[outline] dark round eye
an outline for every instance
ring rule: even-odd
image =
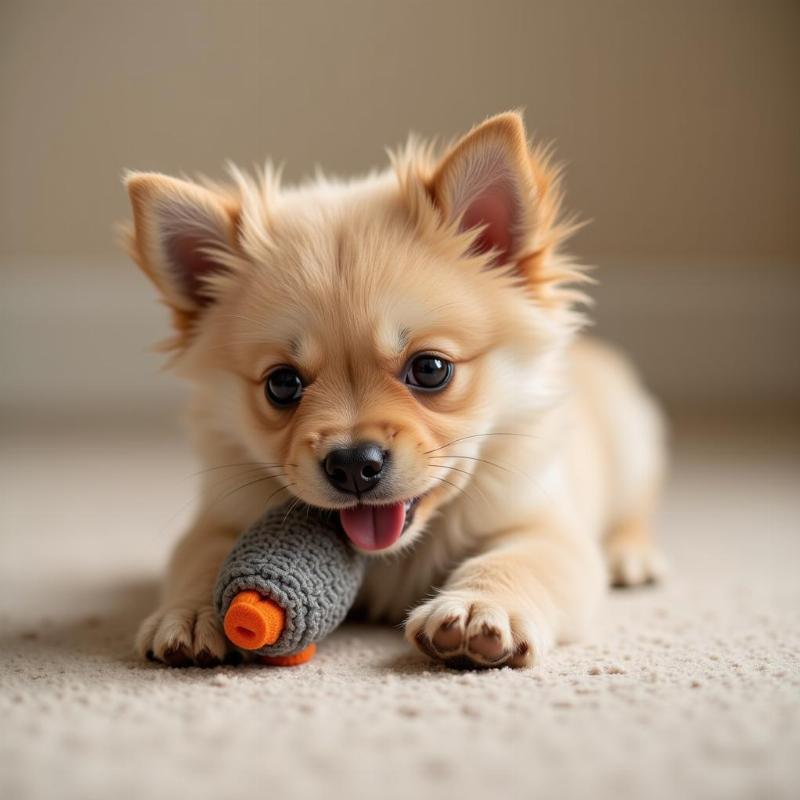
[[[422,354],[413,358],[407,369],[405,381],[412,388],[424,391],[436,391],[442,389],[450,382],[455,366],[450,362],[438,356],[426,354]]]
[[[265,384],[265,394],[271,403],[279,407],[287,407],[297,403],[300,399],[304,388],[301,378],[295,369],[286,366],[274,369],[267,377]]]

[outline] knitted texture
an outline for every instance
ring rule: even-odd
[[[279,507],[269,511],[241,536],[221,568],[214,593],[215,607],[222,619],[233,599],[241,591],[254,590],[276,602],[286,613],[285,629],[277,642],[254,651],[257,655],[282,656],[297,652],[327,636],[342,622],[353,603],[364,574],[365,557],[352,549],[341,536],[332,519],[323,519],[319,513],[302,508],[288,512]]]

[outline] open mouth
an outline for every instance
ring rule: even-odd
[[[385,505],[371,505],[361,504],[339,511],[339,518],[342,529],[353,545],[362,550],[375,552],[385,549],[394,544],[411,524],[420,498],[414,498]]]

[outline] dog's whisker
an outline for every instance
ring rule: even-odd
[[[196,477],[214,471],[231,468],[244,467],[248,467],[268,469],[280,468],[288,466],[297,467],[293,464],[282,464],[278,463],[272,464],[264,462],[252,461],[250,462],[242,462],[238,463],[217,465],[200,470],[190,474],[188,477]]]
[[[290,515],[299,504],[300,504],[301,500],[298,496],[289,504],[286,513],[281,523],[281,527],[283,527]]]
[[[282,491],[287,490],[296,484],[291,482],[280,486],[271,493],[264,501],[264,506],[266,507],[272,498]],[[258,480],[249,482],[228,493],[221,498],[214,502],[216,504],[242,489],[246,488],[262,481],[266,479],[260,479]]]
[[[468,476],[473,477],[474,473],[460,468],[449,465],[430,464],[429,462],[429,467],[442,469],[446,469],[459,472]]]
[[[239,472],[234,475],[229,475],[215,482],[207,487],[210,492],[214,492],[225,484],[241,479],[249,475],[260,472],[265,468],[261,467],[256,467]],[[179,515],[185,512],[194,500],[189,499],[180,506],[167,520],[171,522]],[[225,499],[226,495],[211,498],[210,507],[214,507],[220,502]],[[264,480],[272,478],[285,477],[286,473],[281,472],[263,476]],[[218,468],[213,466],[212,468],[194,473],[195,476],[203,474]],[[219,465],[219,468],[232,467],[237,465]],[[188,476],[183,480],[187,480],[192,476]],[[252,462],[243,462],[246,464]]]
[[[265,506],[267,505],[272,498],[276,496],[279,492],[283,490],[287,490],[296,485],[294,482],[290,482],[289,484],[283,485],[270,494],[264,502]]]
[[[449,458],[458,459],[466,459],[490,465],[507,472],[514,472],[511,468],[504,466],[490,460],[477,457],[449,454],[438,456],[435,455],[429,457],[431,458],[438,459],[445,459]]]
[[[223,501],[239,491],[262,482],[286,476],[283,474],[278,475],[264,476],[251,481],[249,481],[226,493],[215,502],[218,503]]]
[[[258,475],[263,471],[259,468],[257,469],[251,469],[240,472],[235,475],[230,475],[215,482],[210,488],[215,489],[230,485],[243,479],[247,479]],[[287,473],[281,471],[276,473],[266,474],[262,476],[265,479],[282,477],[286,477]]]
[[[465,496],[469,500],[474,502],[474,498],[467,492],[463,488],[458,486],[452,482],[440,477],[432,475],[430,477],[440,482],[448,485],[455,489]]]
[[[540,493],[548,503],[554,503],[553,499],[539,482],[529,474],[517,468],[507,467],[488,460],[470,456],[456,455],[449,455],[445,456],[430,456],[430,458],[442,459],[444,458],[467,459],[487,464],[507,472],[518,475],[528,481],[534,489]]]
[[[208,506],[209,510],[215,508],[221,503],[237,492],[254,485],[258,483],[280,478],[286,475],[280,474],[281,475],[270,476],[266,476],[246,483],[220,495],[212,498]],[[216,489],[219,484],[218,484],[213,488]],[[269,497],[265,503],[267,503],[270,498]],[[284,487],[282,485],[279,489]]]
[[[432,468],[446,469],[458,472],[473,478],[474,473],[460,468],[449,465],[428,464],[427,465]],[[473,488],[480,494],[482,500],[488,504],[489,500],[479,486],[473,484]]]
[[[534,478],[526,472],[516,467],[507,466],[485,459],[472,456],[449,454],[442,456],[433,455],[428,458],[435,459],[444,459],[448,458],[459,459],[465,459],[486,464],[506,472],[517,475],[530,482],[536,488],[544,493],[544,492],[538,485]]]
[[[459,442],[475,438],[494,436],[517,436],[537,439],[539,437],[533,434],[528,434],[517,432],[490,432],[484,433],[474,434],[458,438],[423,453],[425,455],[436,452]]]

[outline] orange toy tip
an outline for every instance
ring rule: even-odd
[[[225,615],[223,625],[226,636],[237,647],[247,650],[255,650],[277,642],[285,628],[285,612],[278,604],[254,591],[243,591],[235,596]]]
[[[263,664],[273,666],[296,666],[310,661],[316,651],[316,644],[312,643],[300,652],[282,656],[262,656],[260,660]]]

